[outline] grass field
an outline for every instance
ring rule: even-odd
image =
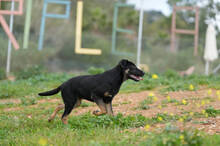
[[[49,90],[56,87],[64,81],[73,76],[72,74],[52,74],[46,73],[30,77],[26,79],[20,79],[12,82],[5,80],[0,81],[0,145],[81,145],[159,145],[192,145],[197,146],[201,145],[208,146],[220,145],[220,76],[209,76],[193,75],[181,78],[175,71],[168,71],[162,75],[150,74],[145,75],[144,80],[140,82],[126,81],[121,88],[120,94],[116,96],[113,102],[113,109],[116,116],[101,116],[97,117],[91,114],[93,110],[99,109],[96,105],[92,103],[84,101],[79,108],[73,110],[70,116],[68,125],[63,125],[60,119],[61,111],[52,123],[47,122],[48,117],[53,111],[56,106],[62,102],[59,94],[48,97],[41,97],[37,96],[38,92]]]

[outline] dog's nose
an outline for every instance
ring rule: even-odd
[[[142,71],[144,77],[145,74],[146,73]]]

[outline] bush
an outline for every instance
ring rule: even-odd
[[[0,80],[2,80],[6,78],[6,75],[5,70],[1,69],[0,70]]]
[[[92,75],[103,73],[105,70],[103,68],[99,68],[91,67],[88,69],[88,73]]]
[[[39,75],[45,72],[45,71],[42,66],[34,65],[36,66],[33,66],[26,68],[25,69],[21,71],[16,73],[17,80],[18,79],[27,79],[34,76]]]

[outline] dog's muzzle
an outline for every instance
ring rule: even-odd
[[[142,80],[144,79],[140,76],[133,75],[129,75],[130,77],[138,81]]]

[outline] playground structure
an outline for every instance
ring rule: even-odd
[[[16,50],[19,49],[20,46],[19,45],[12,32],[13,26],[13,15],[22,15],[23,13],[23,0],[0,0],[0,4],[3,1],[8,2],[6,1],[11,2],[12,2],[12,6],[10,11],[8,10],[0,10],[0,22],[3,28],[8,36],[8,37]],[[12,16],[10,20],[10,29],[3,16],[3,15],[10,15]],[[14,2],[18,2],[19,3],[19,7],[18,10],[14,10]]]
[[[132,34],[135,32],[132,30],[120,28],[117,27],[118,15],[119,8],[121,7],[134,8],[134,5],[121,3],[122,2],[116,2],[114,6],[113,24],[112,37],[112,53],[115,54],[127,55],[131,55],[130,53],[117,51],[116,49],[117,37],[117,33],[120,32],[131,34]]]
[[[71,3],[69,0],[44,0],[43,5],[42,16],[41,21],[40,32],[39,36],[38,49],[39,51],[43,49],[43,42],[44,38],[45,28],[46,19],[49,18],[64,19],[68,19],[70,15]],[[82,39],[82,32],[83,10],[83,0],[77,0],[76,20],[75,49],[75,53],[77,54],[96,55],[101,55],[102,51],[99,49],[83,48],[81,47]],[[23,0],[0,0],[0,2],[3,1],[8,1],[13,3],[15,2],[19,2],[19,9],[18,11],[14,11],[14,3],[10,10],[12,11],[4,10],[0,10],[0,14],[4,15],[11,15],[10,27],[10,31],[9,28],[4,20],[4,18],[0,15],[0,20],[6,33],[7,33],[9,38],[13,45],[16,50],[20,47],[16,40],[11,32],[12,32],[13,28],[14,15],[22,15],[23,13]],[[131,55],[131,54],[118,51],[116,51],[116,38],[117,32],[134,33],[132,32],[134,31],[120,28],[117,28],[117,21],[118,11],[119,7],[134,7],[133,5],[125,4],[117,2],[116,1],[115,5],[113,25],[112,40],[112,53],[114,54]],[[26,15],[24,29],[23,48],[26,49],[28,48],[29,37],[30,33],[31,20],[32,6],[32,0],[26,0]],[[65,13],[63,14],[55,14],[49,13],[47,12],[47,8],[49,4],[54,4],[65,5]],[[138,67],[140,63],[141,45],[141,44],[143,16],[143,8],[140,12],[140,16],[139,28],[142,27],[139,30],[138,49],[138,56],[137,61]],[[7,71],[6,71],[8,76],[9,75],[10,69],[11,51],[11,47],[9,42],[8,48]]]
[[[197,7],[183,6],[185,7],[181,6],[178,6],[174,5],[173,8],[172,20],[171,33],[171,49],[170,47],[171,52],[174,52],[175,50],[176,35],[177,33],[180,34],[187,34],[194,35],[194,55],[195,57],[198,53],[198,46],[199,30],[199,8]],[[195,11],[195,30],[180,29],[176,28],[176,12],[181,10],[193,11]]]
[[[70,14],[70,6],[71,2],[66,0],[44,0],[42,15],[41,22],[40,32],[39,39],[38,50],[42,50],[43,48],[43,43],[45,28],[46,18],[51,18],[64,19],[68,19]],[[57,14],[47,13],[47,8],[49,4],[55,4],[66,5],[65,14]]]
[[[76,24],[75,44],[75,53],[78,54],[96,55],[101,55],[101,53],[102,53],[100,49],[96,49],[84,48],[81,47],[82,39],[82,30],[83,14],[83,0],[77,0],[77,9]]]
[[[171,53],[175,51],[175,46],[176,34],[188,34],[194,36],[194,53],[195,57],[198,53],[199,25],[199,7],[180,7],[174,6],[172,19],[170,49]],[[26,12],[24,25],[23,42],[23,48],[26,49],[28,48],[29,38],[30,34],[31,20],[32,7],[33,0],[0,0],[0,2],[3,1],[14,2],[19,4],[18,11],[11,7],[11,10],[0,10],[0,21],[5,31],[8,36],[11,43],[16,50],[20,47],[12,32],[13,32],[13,19],[15,15],[21,15]],[[44,43],[44,35],[46,31],[45,25],[48,18],[63,19],[74,19],[70,18],[71,6],[71,0],[43,0],[43,6],[40,29],[39,33],[38,44],[38,51],[43,50]],[[75,13],[76,11],[75,32],[75,45],[74,50],[75,54],[94,55],[101,55],[103,50],[94,48],[83,48],[82,43],[83,25],[82,27],[83,18],[84,0],[76,0],[76,6]],[[115,55],[124,55],[125,57],[130,56],[134,57],[134,54],[127,51],[124,52],[117,50],[117,33],[123,33],[134,34],[134,30],[127,29],[118,27],[118,18],[119,12],[121,8],[129,8],[134,9],[134,5],[124,3],[117,1],[114,4],[113,21],[112,25],[111,48],[111,53]],[[188,11],[195,11],[195,29],[191,30],[177,28],[176,23],[176,13],[181,10]],[[140,65],[141,52],[142,44],[142,39],[143,23],[144,11],[142,7],[139,11],[140,12],[139,19],[139,27],[137,39],[137,53],[136,62],[139,67]],[[64,13],[60,14],[52,13],[48,12],[48,5],[52,4],[65,5]],[[11,47],[9,42],[8,47],[7,68],[6,70],[8,75],[10,71],[10,61]],[[10,24],[10,28],[4,19],[3,15],[11,15]],[[26,4],[26,9],[27,10],[23,11],[23,5]]]
[[[120,28],[117,27],[118,13],[120,7],[134,8],[134,5],[121,3],[122,2],[116,2],[114,6],[114,11],[113,22],[112,39],[112,52],[113,54],[128,55],[133,55],[130,53],[117,51],[116,48],[117,37],[117,33],[120,32],[124,33],[133,34],[134,32],[132,30]],[[141,0],[141,6],[139,18],[139,25],[138,36],[137,53],[137,66],[141,67],[140,66],[141,51],[142,43],[142,38],[143,26],[143,22],[144,12],[142,2],[143,4],[143,0]]]
[[[11,57],[12,43],[14,47],[17,51],[19,49],[19,45],[13,34],[13,25],[14,15],[22,15],[23,13],[23,0],[0,0],[0,5],[1,3],[1,1],[7,1],[12,2],[11,9],[10,11],[6,10],[0,10],[0,21],[2,25],[3,28],[8,36],[9,39],[8,44],[8,53],[7,58],[6,71],[6,75],[8,76],[10,72]],[[10,29],[8,26],[3,16],[1,15],[10,15]],[[15,2],[18,2],[19,3],[19,7],[17,11],[15,9]]]
[[[43,44],[45,29],[46,18],[66,19],[69,19],[70,14],[71,2],[68,0],[44,0],[42,16],[40,32],[39,39],[38,50],[42,50],[43,48]],[[76,23],[76,27],[75,52],[77,54],[98,55],[102,54],[100,49],[96,49],[82,48],[81,46],[82,32],[82,28],[83,10],[83,1],[81,0],[77,0],[77,10]],[[49,4],[57,4],[64,5],[66,6],[65,13],[63,14],[55,14],[47,13],[47,8]]]

